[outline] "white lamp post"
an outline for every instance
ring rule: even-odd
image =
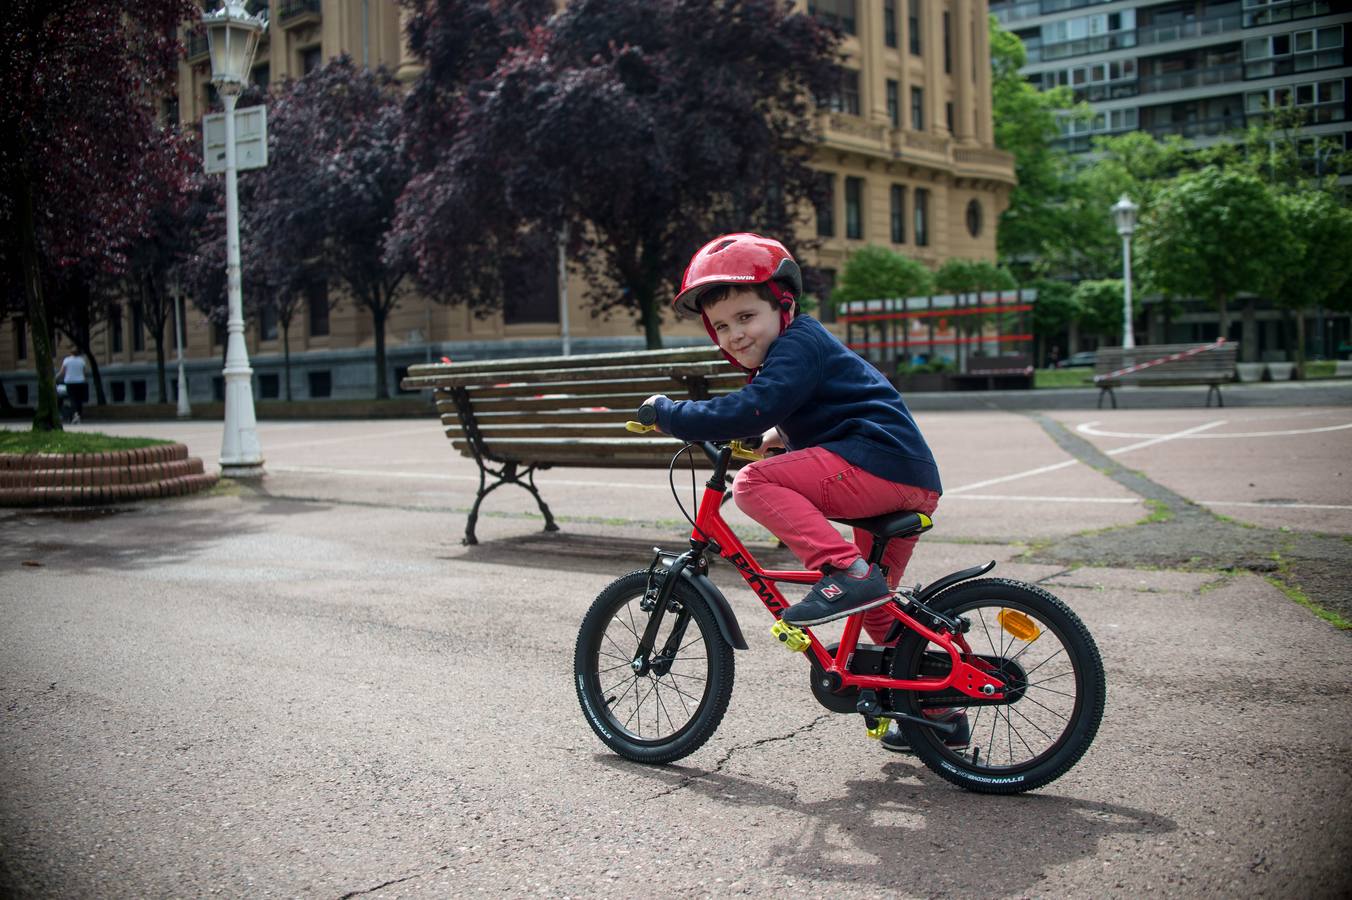
[[[177,418],[190,418],[191,410],[188,394],[188,386],[185,372],[184,345],[185,326],[183,316],[185,307],[182,294],[175,283],[172,296],[174,301],[177,374]]]
[[[1111,209],[1115,221],[1117,230],[1123,241],[1124,302],[1123,309],[1123,333],[1122,344],[1123,348],[1134,348],[1134,339],[1132,325],[1132,281],[1131,258],[1131,239],[1134,233],[1138,208],[1124,193]]]
[[[240,0],[223,0],[222,9],[202,16],[209,47],[213,81],[224,101],[227,255],[228,333],[226,358],[223,373],[225,381],[225,422],[220,462],[223,475],[229,477],[259,477],[264,474],[261,450],[257,436],[250,368],[244,336],[242,304],[234,111],[238,96],[245,85],[260,38],[266,27],[266,19],[249,15]]]

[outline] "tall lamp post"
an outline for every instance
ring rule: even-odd
[[[1131,240],[1134,232],[1139,208],[1124,193],[1111,209],[1115,221],[1117,230],[1123,241],[1123,273],[1124,289],[1123,312],[1123,333],[1122,344],[1123,348],[1134,348],[1134,340],[1132,321],[1132,280],[1131,257]]]
[[[266,26],[266,19],[249,15],[240,0],[224,0],[221,9],[202,16],[209,47],[213,81],[224,102],[228,323],[227,351],[223,372],[225,383],[225,424],[220,461],[223,477],[259,477],[264,474],[261,448],[258,441],[249,362],[244,336],[242,305],[234,112],[238,96],[245,86],[259,41]]]

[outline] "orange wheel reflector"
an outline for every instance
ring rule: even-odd
[[[1038,637],[1041,631],[1035,623],[1027,616],[1020,612],[1010,609],[1002,609],[997,615],[997,620],[1003,629],[1018,639],[1026,642],[1030,642]]]

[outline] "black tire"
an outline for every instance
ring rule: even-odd
[[[667,609],[653,653],[660,651],[685,610],[688,614],[680,649],[668,672],[638,676],[629,668],[649,616],[639,608],[649,577],[645,569],[620,577],[600,593],[582,620],[575,652],[575,686],[584,715],[594,732],[611,750],[628,759],[649,764],[668,763],[688,755],[704,744],[719,725],[730,700],[734,676],[733,650],[723,638],[714,613],[696,590],[682,582],[677,584],[671,596],[678,609]]]
[[[965,748],[953,748],[944,744],[944,735],[927,727],[901,721],[900,728],[918,757],[939,776],[963,788],[981,793],[1012,794],[1040,788],[1065,774],[1086,752],[1097,732],[1104,708],[1106,687],[1101,655],[1082,620],[1061,601],[1037,586],[1000,579],[984,579],[959,583],[926,603],[939,612],[968,619],[971,624],[965,636],[974,655],[1013,661],[999,665],[1010,688],[1008,701],[954,700],[920,692],[894,693],[894,709],[914,715],[939,707],[965,707],[972,738]],[[948,655],[912,631],[903,638],[894,657],[894,676],[916,678],[924,664],[926,676],[948,671]],[[1013,619],[1013,630],[1024,630],[1029,620],[1039,631],[1031,640],[1021,640],[995,620],[999,610],[1015,610],[1027,619]]]

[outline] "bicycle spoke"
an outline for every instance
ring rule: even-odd
[[[1011,707],[1016,712],[1031,726],[1037,730],[1049,741],[1055,742],[1056,738],[1049,735],[1035,722],[1017,708]]]
[[[1053,680],[1075,674],[1072,670],[1054,675],[1037,682],[1029,682],[1025,684],[1025,687],[1030,687],[1039,686]]]
[[[1072,700],[1076,699],[1077,695],[1039,686],[1037,689],[1042,691],[1060,696],[1066,697]],[[1025,690],[1025,696],[1027,696],[1027,690]]]
[[[688,719],[691,715],[690,709],[686,703],[686,699],[687,695],[677,686],[673,680],[671,685],[672,689],[676,692],[681,703],[683,709]],[[668,676],[671,674],[669,671]]]
[[[1052,714],[1065,721],[1069,722],[1069,717],[1062,714],[1041,703],[1035,698],[1029,696],[1025,693],[1024,698]]]
[[[1057,651],[1053,653],[1032,669],[1025,672],[1025,677],[1029,676],[1059,655],[1065,652],[1065,648],[1063,644]]]

